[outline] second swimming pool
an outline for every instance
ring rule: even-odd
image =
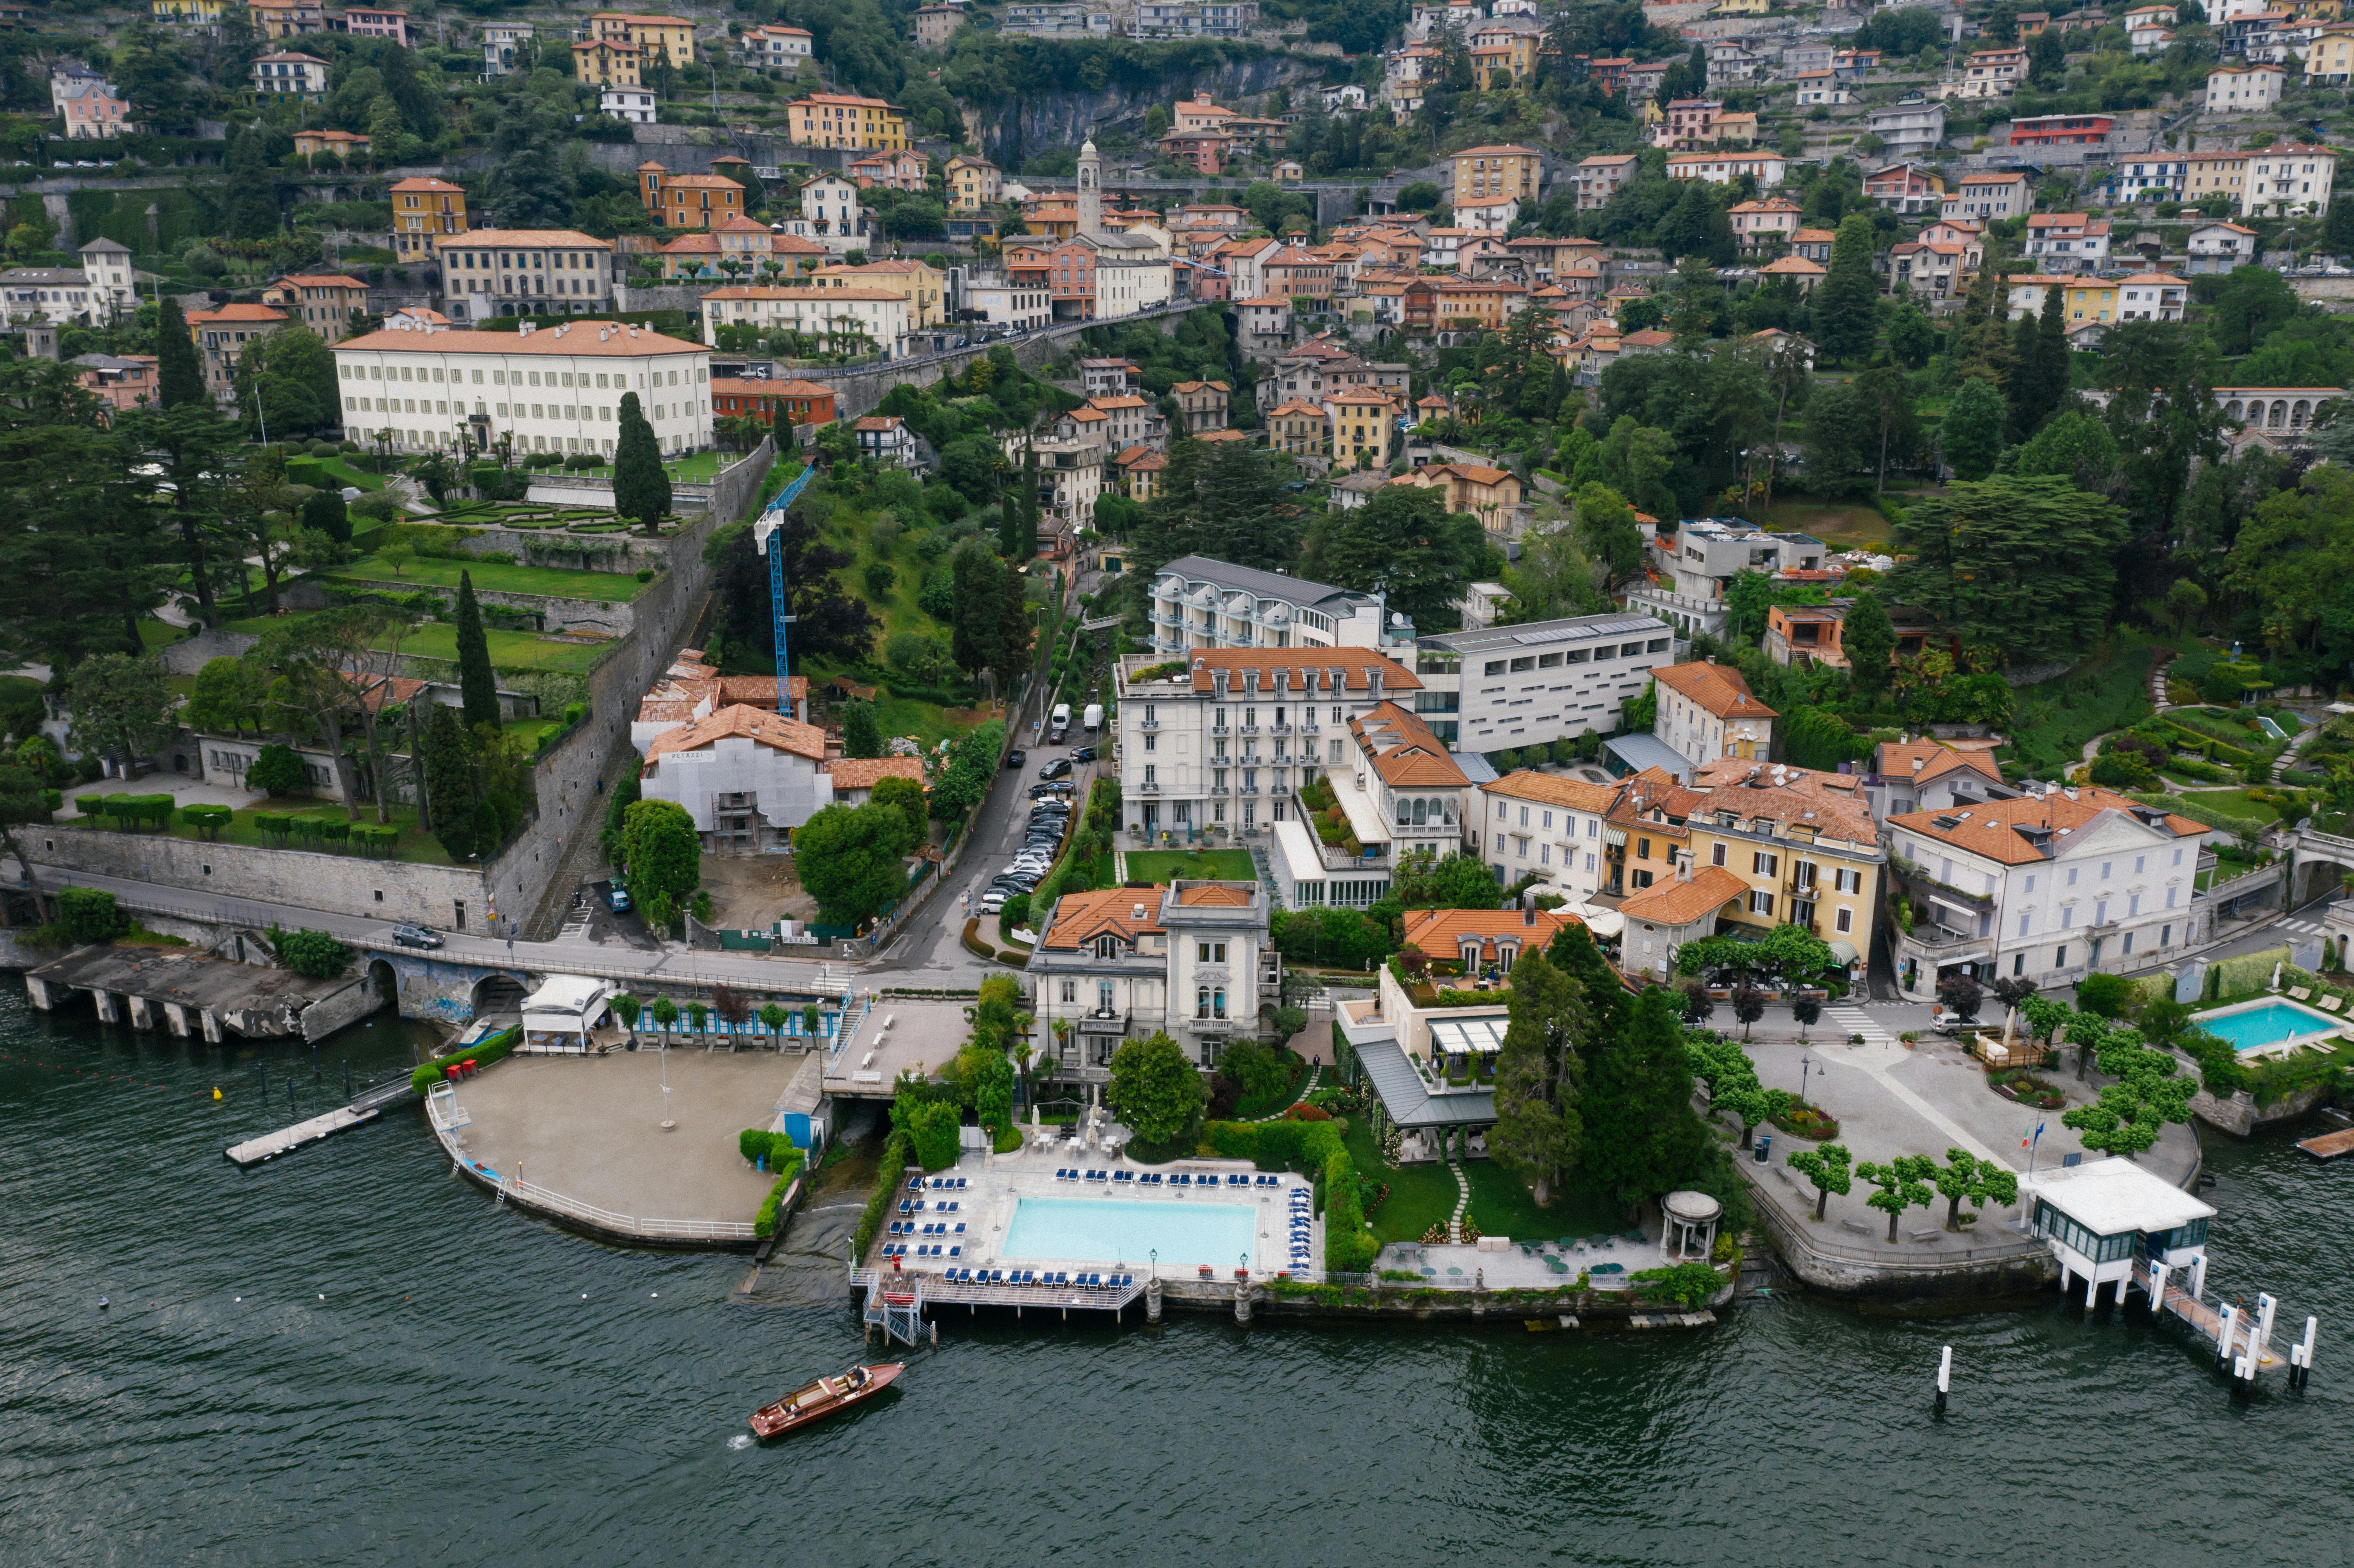
[[[1204,1264],[1230,1268],[1255,1248],[1255,1206],[1218,1202],[1025,1197],[1019,1200],[1002,1252],[1007,1257],[1141,1265],[1157,1250],[1159,1266],[1190,1267]]]

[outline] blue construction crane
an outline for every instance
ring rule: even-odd
[[[814,475],[814,467],[805,467],[769,504],[755,524],[756,551],[768,555],[770,578],[779,714],[788,719],[797,716],[790,700],[787,628],[796,618],[790,614],[784,582],[782,549],[776,538],[787,513]]]

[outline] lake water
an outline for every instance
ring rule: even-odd
[[[2341,1562],[2354,1520],[2343,1481],[2354,1458],[2354,1241],[2343,1223],[2354,1167],[2315,1165],[2279,1139],[2217,1147],[2213,1284],[2224,1294],[2279,1293],[2285,1324],[2318,1312],[2324,1331],[2314,1386],[2235,1401],[2179,1329],[2044,1299],[2022,1309],[1925,1321],[1866,1316],[1826,1300],[1751,1300],[1702,1334],[1530,1333],[1519,1326],[1256,1326],[1173,1315],[1164,1326],[953,1318],[881,1403],[769,1449],[746,1444],[745,1416],[759,1403],[861,1354],[839,1265],[855,1197],[834,1198],[795,1222],[792,1254],[745,1298],[746,1259],[615,1252],[514,1215],[451,1176],[414,1108],[247,1174],[225,1163],[222,1146],[283,1121],[289,1065],[303,1115],[341,1101],[340,1061],[381,1073],[407,1062],[403,1031],[383,1026],[328,1044],[318,1084],[295,1047],[209,1049],[32,1014],[13,985],[0,991],[0,1560],[12,1564],[652,1563],[976,1564],[1048,1557],[1087,1564],[1460,1563],[1934,1564],[2118,1557],[2161,1564]],[[1934,1366],[1950,1342],[1958,1366],[1951,1413],[1930,1414]]]

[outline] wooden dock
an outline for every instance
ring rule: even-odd
[[[1050,1308],[1098,1310],[1119,1313],[1146,1294],[1146,1280],[1118,1288],[1088,1288],[1067,1286],[1013,1286],[948,1281],[938,1275],[919,1271],[858,1268],[851,1271],[852,1287],[870,1293],[910,1288],[920,1278],[923,1303],[936,1308],[944,1304],[965,1304],[970,1311],[980,1306]]]
[[[2296,1147],[2318,1160],[2328,1160],[2354,1152],[2354,1128],[2317,1136],[2299,1141]]]
[[[399,1079],[367,1089],[348,1105],[224,1150],[226,1159],[246,1170],[351,1128],[376,1119],[384,1107],[408,1097],[412,1091],[407,1079]]]
[[[2236,1319],[2230,1346],[2222,1344],[2222,1317],[2218,1311],[2169,1280],[2160,1308],[2190,1324],[2208,1343],[2216,1347],[2218,1358],[2226,1361],[2242,1351],[2253,1351],[2255,1357],[2254,1372],[2258,1374],[2282,1370],[2290,1363],[2268,1347],[2257,1348],[2255,1341],[2256,1322],[2251,1316],[2242,1315]],[[2130,1283],[2147,1296],[2150,1287],[2150,1276],[2145,1265],[2137,1260]]]

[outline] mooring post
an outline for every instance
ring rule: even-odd
[[[1936,1380],[1935,1409],[1939,1414],[1945,1413],[1947,1408],[1953,1355],[1952,1347],[1948,1344],[1943,1347]]]
[[[2233,1340],[2236,1333],[2238,1308],[2228,1304],[2221,1308],[2219,1312],[2220,1323],[2218,1334],[2218,1362],[2228,1371],[2232,1364]]]
[[[1247,1325],[1251,1322],[1252,1308],[1252,1290],[1247,1281],[1239,1281],[1235,1287],[1235,1318],[1238,1324]]]
[[[1159,1277],[1155,1276],[1149,1280],[1146,1295],[1147,1316],[1148,1323],[1161,1322],[1162,1311],[1162,1287]]]
[[[2309,1382],[2317,1330],[2317,1319],[2308,1315],[2302,1340],[2291,1349],[2291,1367],[2289,1380],[2292,1385],[2300,1388],[2306,1386]]]

